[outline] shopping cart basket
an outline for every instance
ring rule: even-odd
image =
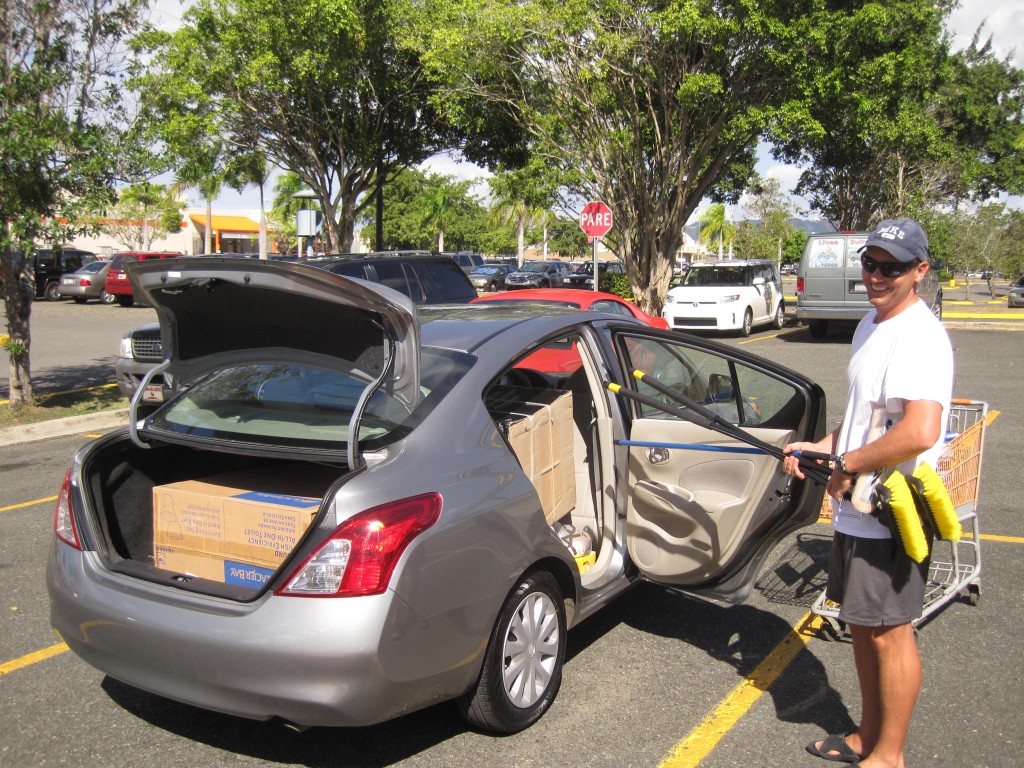
[[[963,536],[959,541],[937,540],[933,542],[928,581],[926,585],[922,616],[913,623],[916,628],[940,608],[961,595],[972,605],[976,605],[980,596],[981,556],[977,508],[988,405],[983,401],[955,399],[951,402],[946,435],[946,444],[936,468],[946,486],[963,528]],[[823,590],[810,610],[823,618],[823,638],[839,638],[845,628],[838,619],[839,605],[827,599]],[[823,512],[827,504],[831,512],[830,501],[826,496]]]

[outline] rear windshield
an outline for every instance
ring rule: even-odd
[[[147,419],[145,431],[157,434],[242,443],[258,446],[339,451],[345,449],[351,420],[363,390],[372,382],[377,372],[356,365],[321,367],[310,363],[281,362],[232,366],[210,374]],[[463,376],[474,358],[447,350],[421,351],[421,400],[414,409],[381,388],[370,399],[359,426],[359,442],[366,449],[383,446],[407,434],[421,421]]]
[[[126,263],[138,260],[138,256],[133,254],[115,254],[111,260],[111,269],[123,269],[123,265]]]

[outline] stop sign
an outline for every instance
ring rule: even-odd
[[[591,201],[583,208],[580,215],[580,226],[590,239],[602,237],[612,229],[613,221],[612,210],[602,201]]]

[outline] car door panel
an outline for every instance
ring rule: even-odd
[[[655,418],[634,421],[632,430],[629,449],[628,470],[632,490],[627,508],[627,546],[630,556],[648,578],[672,584],[700,583],[727,569],[752,531],[779,513],[780,500],[789,480],[779,472],[777,460],[765,454],[718,451],[710,452],[688,447],[663,447],[705,444],[718,449],[736,448],[742,451],[746,446],[693,424],[667,419]],[[792,439],[793,431],[751,430],[761,439],[781,447]]]
[[[659,331],[629,331],[616,332],[615,349],[624,370],[637,373],[618,384],[628,418],[626,481],[628,485],[625,534],[628,553],[644,577],[663,584],[704,590],[729,600],[749,590],[762,559],[783,535],[816,520],[823,490],[809,481],[797,481],[781,473],[778,458],[765,452],[757,443],[778,449],[795,440],[817,440],[824,435],[825,403],[822,388],[799,374],[740,350],[701,338]],[[710,424],[699,412],[712,413],[719,421]]]

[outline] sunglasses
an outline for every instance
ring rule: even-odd
[[[862,255],[861,260],[862,270],[869,274],[873,274],[877,268],[885,278],[893,278],[901,276],[907,272],[917,267],[920,262],[918,261],[906,263],[902,262],[883,263],[877,261],[871,257],[866,255]]]

